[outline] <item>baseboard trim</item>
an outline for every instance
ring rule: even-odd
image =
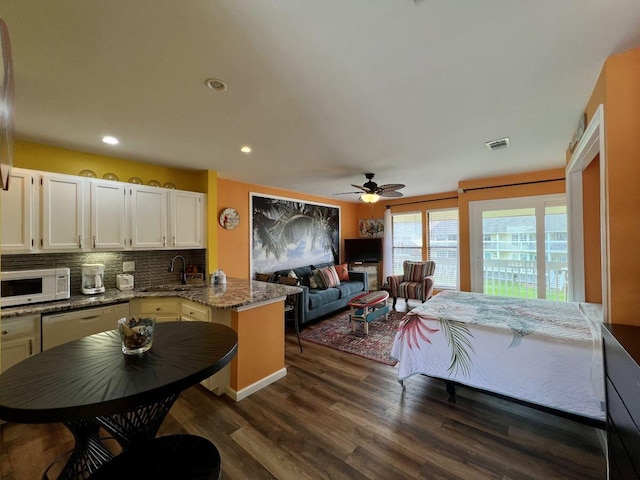
[[[287,372],[286,368],[277,371],[239,391],[236,391],[227,386],[224,393],[233,400],[237,402],[247,397],[253,393],[286,376]]]

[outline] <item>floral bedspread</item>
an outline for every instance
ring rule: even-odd
[[[454,380],[459,383],[582,416],[601,420],[605,419],[601,337],[602,309],[600,304],[561,302],[501,297],[466,292],[444,291],[411,311],[404,317],[396,334],[391,354],[398,362],[398,377],[401,381],[415,374],[423,374],[439,378]]]

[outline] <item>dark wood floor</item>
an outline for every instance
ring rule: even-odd
[[[184,391],[162,426],[160,434],[188,432],[206,437],[215,443],[222,455],[222,480],[300,479],[606,479],[606,463],[596,429],[481,393],[459,388],[457,404],[448,403],[442,382],[424,377],[411,378],[403,391],[397,382],[394,368],[306,342],[304,354],[299,353],[295,335],[288,333],[286,348],[287,376],[236,404],[226,397],[217,397],[199,386]],[[3,426],[0,447],[0,479],[5,480],[38,479],[49,463],[72,446],[72,436],[60,425],[24,425],[8,424]]]

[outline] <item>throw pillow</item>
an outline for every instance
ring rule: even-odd
[[[335,268],[337,273],[340,281],[349,281],[348,265],[349,264],[346,263],[335,266]]]
[[[340,280],[336,271],[335,267],[333,265],[325,268],[318,269],[319,275],[325,288],[332,288],[340,285]]]
[[[312,289],[318,289],[323,288],[323,286],[319,281],[318,277],[319,275],[318,270],[314,269],[313,271],[312,269],[312,273],[309,278],[309,287]]]

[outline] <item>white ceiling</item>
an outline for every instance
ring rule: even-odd
[[[405,196],[456,190],[457,181],[564,166],[567,146],[607,56],[640,46],[640,0],[21,0],[0,0],[0,15],[9,27],[15,73],[15,130],[18,138],[106,155],[178,167],[217,170],[220,177],[329,197],[365,182],[364,172],[375,172],[377,183],[406,183]],[[228,82],[228,90],[222,94],[208,89],[203,82],[212,76]],[[484,142],[509,136],[511,147],[490,153]],[[121,142],[116,148],[100,143],[104,134],[117,136]],[[246,143],[254,148],[249,156],[238,150]],[[357,195],[342,195],[339,199],[357,201]]]

